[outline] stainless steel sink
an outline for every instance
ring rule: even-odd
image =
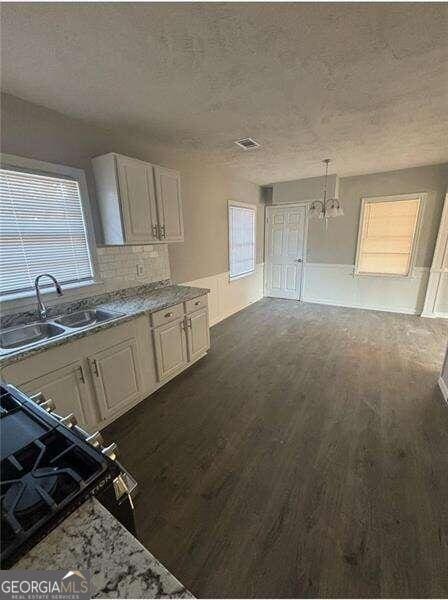
[[[32,323],[34,324],[24,325],[17,327],[6,329],[0,332],[0,348],[4,350],[14,349],[33,344],[37,342],[52,338],[61,335],[64,331],[63,327],[61,327],[52,323]]]
[[[123,316],[121,313],[114,313],[100,309],[94,309],[90,310],[80,311],[65,315],[54,320],[55,323],[71,329],[76,329],[103,322]]]

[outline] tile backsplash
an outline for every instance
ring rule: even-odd
[[[170,280],[170,269],[168,249],[167,243],[157,245],[121,246],[101,246],[96,249],[97,256],[96,283],[73,288],[62,286],[65,294],[61,300],[54,292],[45,293],[43,297],[46,305],[51,306],[62,304],[63,302],[76,300],[114,291]],[[0,302],[0,317],[36,309],[36,302],[34,294],[24,297]],[[45,271],[51,273],[51,264]]]
[[[97,248],[98,270],[98,277],[108,289],[120,288],[170,279],[170,271],[168,251],[168,245],[162,245],[122,246],[105,246]]]

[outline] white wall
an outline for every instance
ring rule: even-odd
[[[305,263],[305,269],[302,301],[342,306],[414,314],[420,314],[423,308],[426,287],[430,269],[422,267],[414,269],[411,277],[407,278],[358,276],[354,275],[354,265],[344,264],[314,263]]]
[[[209,306],[210,326],[217,323],[263,297],[264,264],[260,263],[256,265],[255,273],[249,276],[231,281],[229,281],[229,272],[225,272],[207,277],[190,281],[184,284],[199,287],[210,288],[209,301]]]

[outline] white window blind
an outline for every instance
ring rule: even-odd
[[[359,239],[357,269],[358,273],[408,276],[412,266],[411,262],[420,206],[420,197],[410,199],[382,201],[377,199],[370,201],[364,201]]]
[[[93,272],[81,202],[79,182],[69,178],[49,176],[1,168],[0,173],[0,230],[1,236],[0,255],[0,295],[25,293],[33,288],[35,276],[47,271],[55,276],[62,285],[93,280]]]
[[[229,204],[229,261],[230,279],[235,278],[250,274],[255,271],[255,232],[256,212],[255,208],[248,207],[235,204]]]

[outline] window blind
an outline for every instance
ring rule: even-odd
[[[79,184],[76,180],[5,169],[3,167],[0,171],[0,232],[1,236],[0,251],[0,295],[19,294],[33,289],[35,276],[48,271],[55,276],[61,284],[83,282],[93,279],[93,272],[82,208]]]
[[[382,201],[365,202],[364,207],[357,269],[359,273],[369,273],[407,276],[410,272],[412,252],[418,218],[420,202],[419,198],[406,200]]]
[[[240,277],[255,271],[255,218],[256,214],[255,209],[233,205],[229,205],[229,248],[230,278]]]

